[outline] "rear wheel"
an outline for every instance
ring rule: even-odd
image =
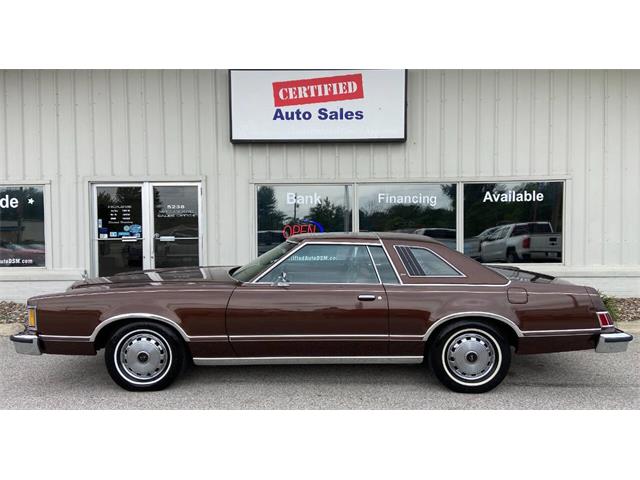
[[[123,388],[134,391],[147,391],[160,390],[171,384],[182,370],[185,363],[186,354],[182,340],[171,330],[163,326],[147,322],[135,322],[122,327],[113,334],[107,343],[105,349],[105,360],[108,372],[114,381]]]
[[[482,393],[492,389],[502,382],[508,371],[511,358],[511,352],[510,345],[499,331],[481,322],[465,321],[450,325],[439,332],[434,342],[430,345],[428,355],[432,370],[440,381],[451,390],[464,393]]]
[[[507,253],[507,262],[510,263],[516,263],[520,261],[521,260],[516,251],[512,247]]]

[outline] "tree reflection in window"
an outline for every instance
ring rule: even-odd
[[[260,255],[285,240],[287,235],[297,233],[330,232],[347,232],[352,230],[352,188],[348,185],[264,185],[257,188],[258,251]],[[301,200],[292,202],[292,197]]]

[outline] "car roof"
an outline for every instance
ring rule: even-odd
[[[393,232],[332,232],[328,233],[311,233],[292,235],[287,240],[295,242],[299,242],[307,240],[343,240],[368,241],[391,240],[401,240],[440,244],[440,242],[428,236],[423,235]]]

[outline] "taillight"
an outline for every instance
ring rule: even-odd
[[[531,241],[530,237],[525,237],[522,241],[522,247],[525,248],[530,248],[530,241]]]
[[[601,328],[609,327],[614,325],[612,318],[609,313],[610,312],[604,311],[600,311],[602,312],[597,312],[597,315]]]

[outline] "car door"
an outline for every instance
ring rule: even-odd
[[[239,357],[305,357],[322,356],[343,357],[366,356],[384,356],[388,354],[388,304],[385,290],[380,281],[366,244],[308,242],[291,251],[285,259],[277,263],[251,283],[245,283],[234,290],[227,309],[227,328],[233,349]]]

